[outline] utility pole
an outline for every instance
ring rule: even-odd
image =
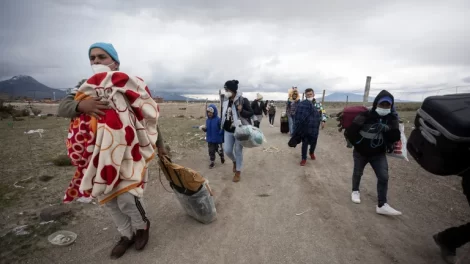
[[[364,92],[363,103],[365,107],[368,101],[369,94],[370,88],[371,76],[367,76],[366,81],[365,90]]]
[[[348,98],[349,96],[347,94],[346,101],[346,107],[348,104]]]
[[[323,90],[322,101],[322,105],[324,105],[324,101],[325,95],[326,90]]]

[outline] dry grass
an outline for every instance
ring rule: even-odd
[[[36,245],[38,240],[61,226],[60,223],[49,226],[39,226],[40,220],[37,216],[40,210],[51,205],[61,204],[64,192],[73,176],[75,169],[71,164],[67,154],[65,143],[68,129],[69,118],[49,117],[45,119],[39,118],[27,118],[21,122],[12,122],[11,118],[0,121],[0,129],[2,133],[0,140],[2,148],[0,155],[0,208],[2,212],[0,216],[0,231],[2,252],[9,252],[7,257],[2,253],[2,259],[10,263],[17,258],[23,257],[28,252],[39,249]],[[171,149],[171,154],[177,158],[184,158],[186,150],[196,149],[205,144],[204,133],[192,127],[201,125],[205,123],[205,119],[189,118],[189,116],[201,117],[205,104],[189,105],[186,110],[178,110],[178,104],[160,105],[162,114],[159,121],[160,129],[166,143]],[[29,225],[30,235],[20,236],[11,233],[11,229],[22,225]],[[24,132],[38,129],[44,129],[44,133],[25,134]],[[172,117],[177,114],[186,116],[182,118]],[[150,167],[155,168],[155,161]],[[26,214],[22,212],[31,212]]]

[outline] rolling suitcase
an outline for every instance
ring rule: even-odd
[[[289,127],[287,114],[284,111],[281,115],[280,120],[280,132],[283,133],[288,133],[289,131]]]
[[[426,98],[417,113],[415,120],[415,128],[412,132],[408,141],[407,146],[408,151],[421,167],[431,173],[442,176],[453,175],[458,175],[470,168],[470,94],[458,94],[456,95],[434,96]]]

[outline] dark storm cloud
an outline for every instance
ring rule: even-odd
[[[377,82],[393,83],[398,87],[425,89],[420,86],[445,83],[453,85],[469,81],[468,72],[470,65],[470,33],[467,29],[470,1],[355,1],[307,1],[299,0],[285,1],[175,0],[171,1],[79,0],[2,1],[3,14],[0,18],[0,78],[4,79],[19,74],[27,74],[52,87],[73,86],[79,80],[91,74],[87,57],[87,50],[90,44],[97,41],[112,42],[118,50],[122,62],[122,69],[143,76],[154,89],[168,89],[175,92],[200,93],[219,89],[227,79],[239,79],[244,91],[284,92],[289,86],[311,87],[317,90],[363,89],[364,76],[372,74]]]

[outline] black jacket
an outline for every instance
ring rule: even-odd
[[[371,110],[359,114],[354,120],[351,126],[346,129],[346,133],[345,135],[359,153],[364,156],[373,156],[386,153],[387,149],[393,149],[393,144],[400,140],[400,135],[399,124],[397,116],[391,113],[385,116],[379,116],[376,111],[379,99],[386,96],[392,97],[392,109],[394,104],[394,98],[388,91],[384,90],[379,93],[375,99]],[[374,140],[364,136],[366,133],[370,135],[375,134]]]
[[[251,103],[251,108],[253,109],[254,115],[262,115],[264,112],[264,115],[267,115],[266,106],[264,102],[263,101],[255,100]],[[260,102],[259,106],[258,103],[258,102]]]

